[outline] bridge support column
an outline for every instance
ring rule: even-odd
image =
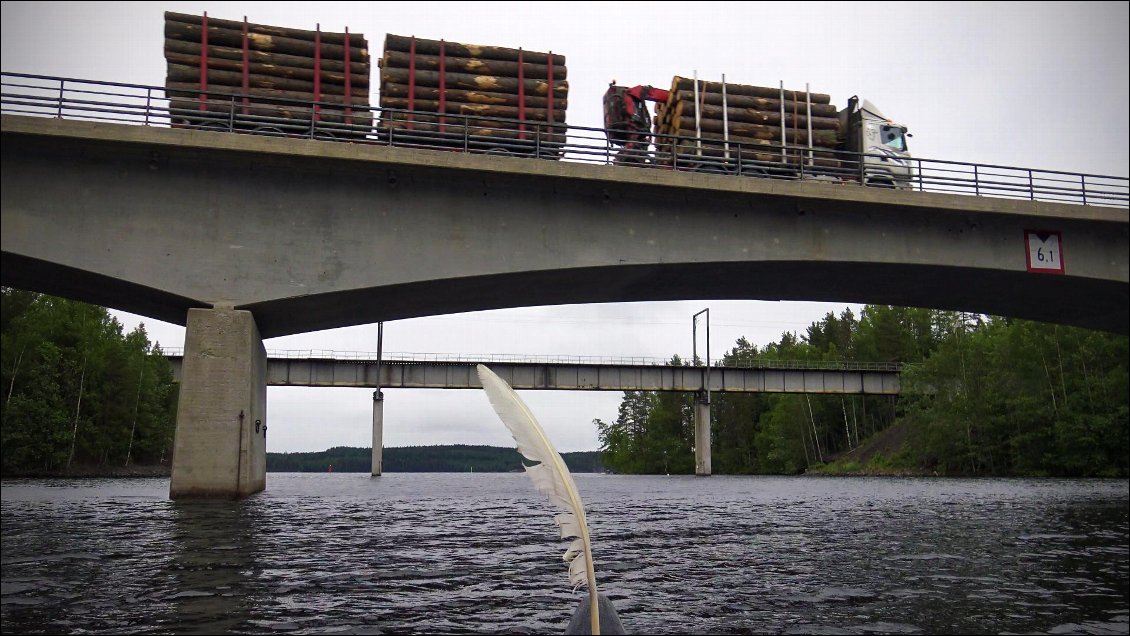
[[[379,389],[373,392],[372,446],[371,476],[381,476],[383,467],[383,394]]]
[[[697,476],[711,476],[711,437],[710,402],[705,392],[696,393],[695,408],[695,463]]]
[[[266,354],[258,329],[250,312],[227,309],[190,309],[187,320],[169,498],[213,497],[240,498],[265,489],[266,457]]]

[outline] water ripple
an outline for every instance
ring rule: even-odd
[[[326,475],[270,474],[268,491],[241,502],[171,502],[167,480],[3,481],[0,611],[4,633],[367,634],[400,633],[560,633],[582,596],[569,590],[553,513],[523,475]],[[576,475],[588,509],[600,584],[634,633],[918,634],[923,633],[1128,633],[1128,494],[1126,481],[949,480],[716,477],[712,479]]]

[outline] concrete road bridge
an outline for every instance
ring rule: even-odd
[[[1009,316],[1125,333],[1130,332],[1130,249],[1125,178],[1104,177],[1102,188],[1088,175],[1058,175],[1081,184],[1082,205],[1046,200],[1035,171],[1027,171],[1028,188],[981,178],[975,165],[969,186],[978,194],[1000,191],[1002,198],[933,191],[934,178],[912,191],[816,181],[766,179],[609,165],[605,162],[555,161],[401,147],[360,139],[347,143],[168,127],[168,110],[148,92],[125,103],[115,94],[69,96],[63,79],[56,93],[12,90],[5,73],[0,174],[0,270],[3,284],[91,302],[187,326],[171,496],[245,496],[265,485],[265,442],[250,423],[264,421],[269,366],[261,338],[410,317],[519,306],[680,299],[810,300],[926,307]],[[239,453],[215,453],[217,447],[238,447]]]

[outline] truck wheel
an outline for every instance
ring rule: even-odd
[[[182,125],[187,128],[210,131],[221,132],[230,132],[228,125],[224,122],[214,121],[204,121],[204,122],[189,120],[184,120]]]
[[[690,171],[712,174],[728,174],[729,172],[725,166],[715,163],[697,163],[690,166]]]
[[[253,128],[252,133],[257,135],[278,136],[287,136],[285,132],[278,127],[266,126]]]

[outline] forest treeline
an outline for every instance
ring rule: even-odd
[[[811,324],[803,335],[784,333],[779,341],[759,348],[742,337],[718,364],[736,366],[772,360],[902,362],[901,396],[712,393],[712,472],[734,474],[793,474],[814,470],[926,474],[1016,476],[1127,476],[1130,451],[1128,427],[1128,339],[1124,336],[1040,323],[942,311],[868,305],[858,318],[848,309]],[[694,395],[659,392],[627,392],[614,422],[596,420],[604,463],[610,470],[626,473],[694,473]],[[884,435],[897,422],[899,435],[879,451],[855,458],[851,452]],[[675,358],[673,364],[690,364]]]
[[[57,297],[0,287],[0,383],[4,392],[0,428],[0,473],[7,475],[129,474],[129,466],[166,466],[171,462],[178,397],[171,366],[158,347],[150,342],[142,325],[127,334],[105,308]],[[422,447],[388,448],[383,453],[385,472],[505,472],[522,470],[522,458],[514,448],[450,445]],[[312,453],[267,453],[268,471],[326,472],[330,465],[339,472],[370,472],[371,449],[339,447]],[[603,471],[598,451],[561,453],[570,469],[577,472]]]
[[[438,445],[432,446],[390,447],[382,451],[383,472],[508,472],[521,471],[524,460],[515,449],[480,445]],[[272,472],[326,472],[331,470],[335,472],[371,472],[371,448],[335,447],[322,452],[267,453],[267,471]],[[598,451],[560,453],[571,472],[601,472],[603,468]]]
[[[169,363],[158,348],[150,342],[142,325],[126,334],[122,326],[104,307],[3,287],[0,310],[0,385],[3,389],[0,466],[4,475],[43,474],[64,474],[80,467],[119,467],[168,464],[172,452],[177,394]]]

